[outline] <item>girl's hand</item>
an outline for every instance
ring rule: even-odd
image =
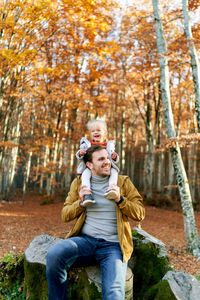
[[[115,152],[114,151],[111,155],[111,156],[113,160],[117,160],[117,153]]]
[[[79,152],[79,157],[82,157],[86,154],[87,150],[85,149],[81,149]]]

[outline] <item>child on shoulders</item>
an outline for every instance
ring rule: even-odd
[[[119,162],[119,157],[115,150],[115,144],[114,140],[107,141],[107,126],[105,121],[96,119],[98,120],[89,121],[87,125],[90,133],[90,140],[84,137],[80,141],[80,148],[76,154],[77,159],[82,161],[79,164],[77,171],[78,174],[82,174],[82,186],[87,186],[90,190],[91,171],[86,166],[83,160],[83,156],[84,156],[88,148],[94,145],[101,145],[105,146],[110,158],[111,162],[111,171],[109,179],[109,186],[112,184],[117,184],[119,169],[116,164]],[[91,195],[87,195],[84,197],[83,206],[86,207],[95,203],[95,202]],[[114,190],[110,190],[109,192],[105,192],[104,196],[108,199],[115,199],[117,195]]]

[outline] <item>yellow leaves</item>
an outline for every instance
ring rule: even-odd
[[[34,49],[30,50],[30,49],[25,50],[21,53],[16,53],[18,52],[16,50],[8,49],[3,48],[5,49],[0,50],[0,62],[1,60],[4,64],[5,62],[9,65],[12,66],[12,67],[17,65],[17,66],[21,65],[26,66],[26,65],[31,63],[37,53],[38,52]]]
[[[13,54],[14,51],[10,49],[3,49],[1,50],[0,51],[0,55],[1,61],[3,59],[7,59],[8,61],[11,60],[12,62]]]
[[[95,5],[96,4],[95,1],[91,0],[87,0],[87,2],[91,5]]]

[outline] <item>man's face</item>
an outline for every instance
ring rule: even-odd
[[[87,162],[87,164],[86,164],[91,171],[93,175],[101,177],[109,176],[110,174],[111,164],[107,151],[104,149],[97,151],[92,154],[92,162]]]

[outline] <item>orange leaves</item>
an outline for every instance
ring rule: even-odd
[[[188,2],[189,6],[189,10],[195,10],[199,8],[200,6],[200,0],[189,0]]]
[[[72,170],[74,153],[80,137],[85,134],[88,119],[99,116],[104,116],[109,122],[111,134],[119,140],[123,138],[124,147],[131,146],[135,142],[135,136],[139,140],[145,139],[145,129],[142,116],[149,113],[148,109],[154,112],[149,117],[153,129],[153,124],[157,125],[156,115],[160,101],[158,60],[154,28],[154,21],[151,14],[150,2],[142,1],[142,9],[137,9],[141,0],[134,3],[135,7],[123,8],[119,13],[115,10],[117,1],[105,0],[100,1],[94,0],[22,0],[20,1],[4,1],[5,5],[0,10],[0,25],[3,31],[1,38],[0,59],[0,76],[2,101],[1,122],[1,137],[10,141],[14,140],[17,121],[20,117],[20,156],[24,159],[33,151],[33,165],[38,163],[39,172],[50,172],[55,169],[54,161],[61,159],[64,166],[65,157],[69,156],[68,162]],[[187,129],[185,118],[190,119],[190,113],[186,106],[187,96],[191,94],[191,79],[187,74],[188,65],[179,67],[179,63],[187,61],[187,55],[183,54],[184,41],[180,37],[182,33],[180,29],[175,32],[175,27],[168,24],[164,25],[168,36],[170,66],[174,77],[172,83],[174,110],[178,118],[178,100],[180,95],[184,97],[184,105],[185,117],[181,119]],[[173,11],[174,15],[168,14],[164,17],[167,23],[177,13]],[[174,86],[178,76],[175,71],[179,72],[180,77],[180,83]],[[45,160],[47,170],[39,168]],[[15,146],[6,142],[8,146]],[[137,98],[138,108],[135,99]]]
[[[0,147],[8,147],[13,148],[14,147],[18,147],[18,144],[14,143],[10,141],[3,141],[5,142],[0,142]]]

